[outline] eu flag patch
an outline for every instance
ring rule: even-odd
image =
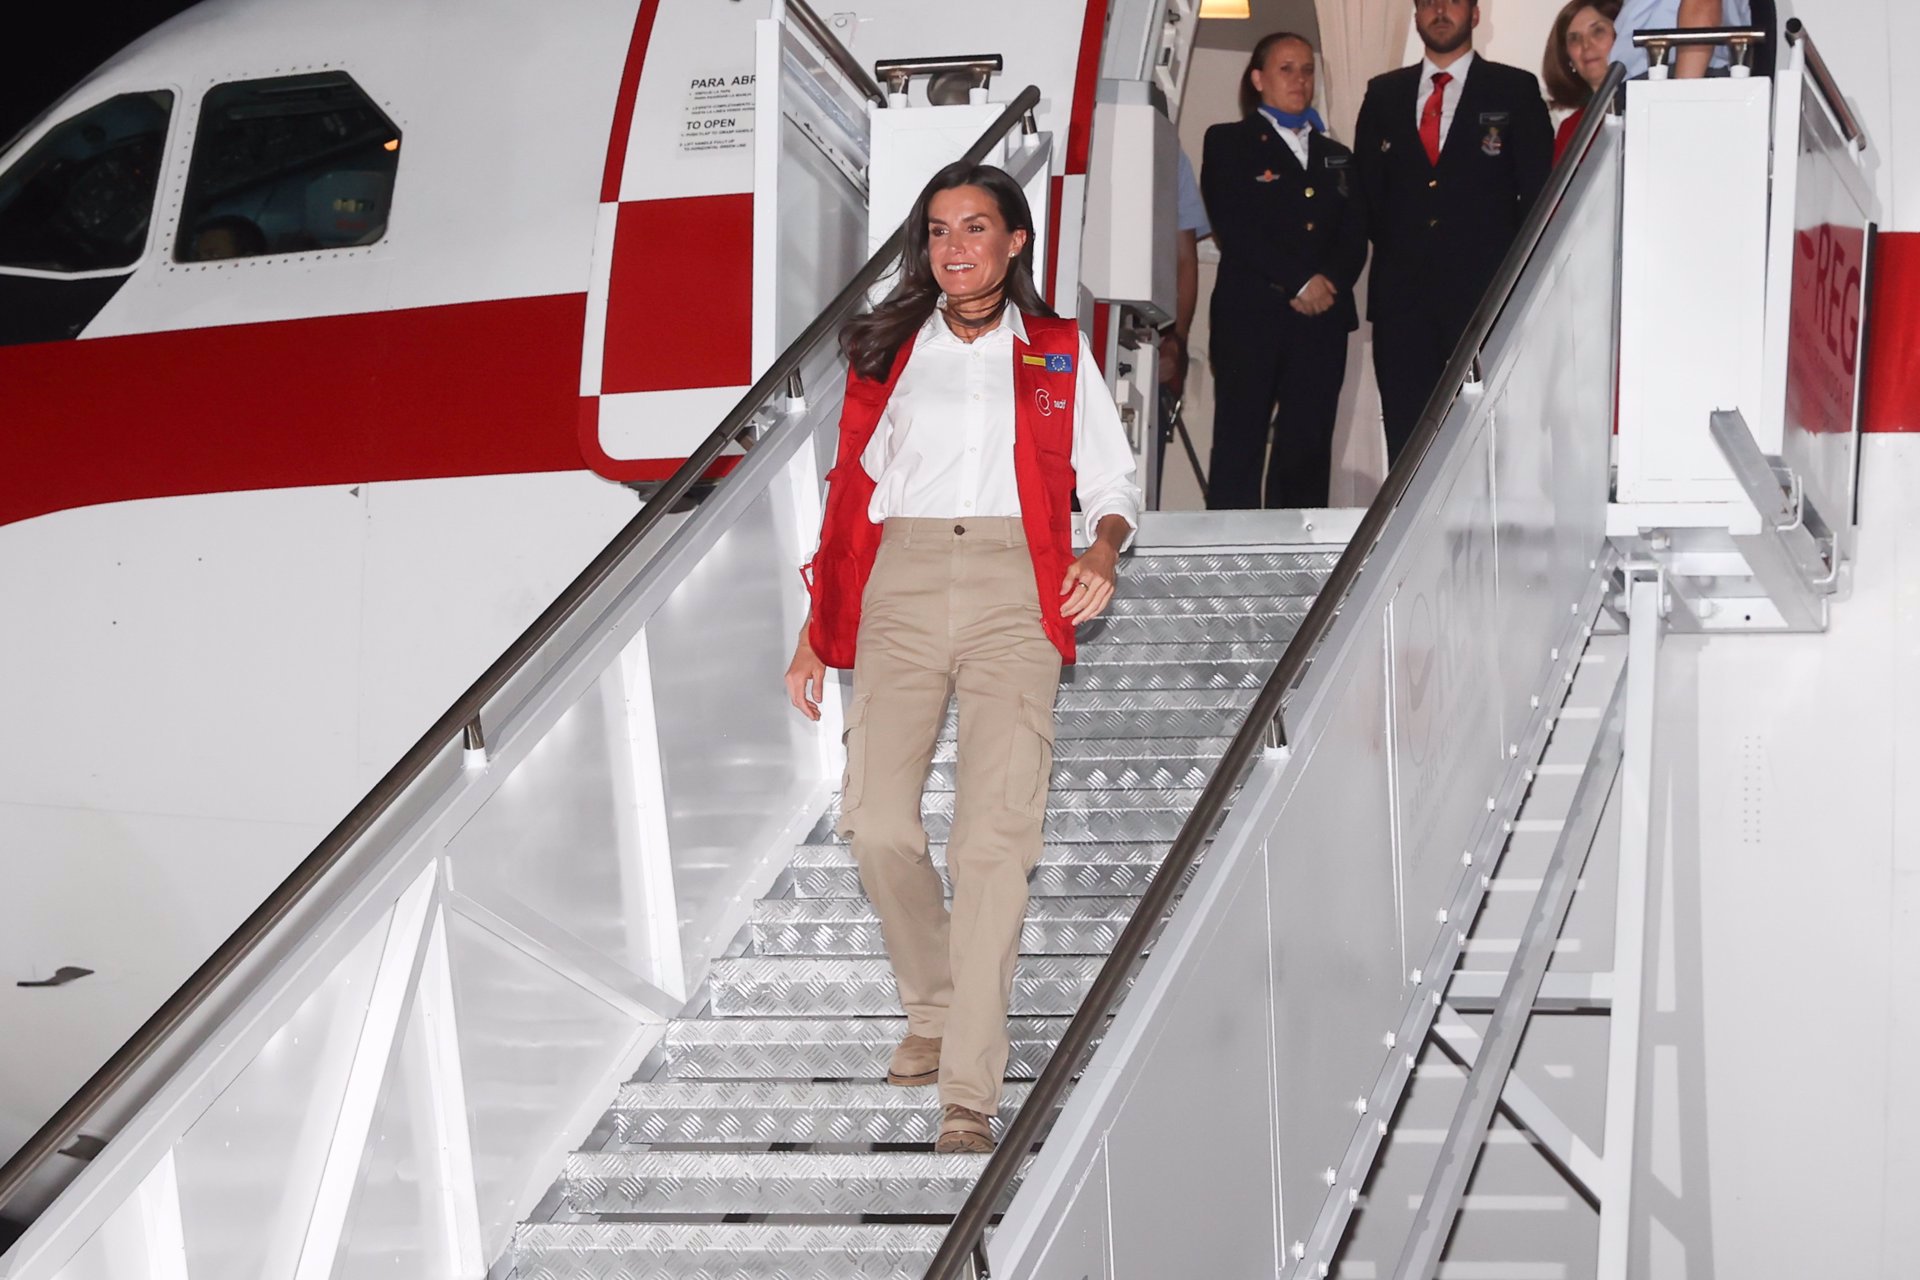
[[[1059,373],[1071,373],[1074,367],[1072,356],[1063,354],[1048,354],[1045,358],[1045,367],[1048,372]]]

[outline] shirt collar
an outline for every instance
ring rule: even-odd
[[[1290,129],[1279,120],[1274,110],[1261,103],[1257,108],[1262,116],[1278,131],[1284,133],[1292,133],[1298,138],[1311,132],[1312,125],[1306,124]]]
[[[941,313],[945,303],[944,295],[919,332],[919,342],[946,342],[966,346],[949,327]],[[1029,342],[1020,309],[1010,302],[1004,305],[1000,325],[977,341],[990,341],[1002,333],[1009,333],[1021,343]]]
[[[1420,90],[1422,94],[1431,92],[1433,74],[1443,71],[1449,73],[1453,78],[1450,84],[1463,84],[1475,57],[1474,53],[1470,48],[1446,68],[1437,67],[1429,57],[1423,57],[1421,68]]]

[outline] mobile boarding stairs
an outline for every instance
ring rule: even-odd
[[[1637,137],[1686,116],[1682,99],[1651,85],[1621,117],[1591,112],[1479,309],[1409,447],[1366,512],[1152,515],[1060,695],[1053,795],[1014,997],[1012,1078],[995,1156],[933,1156],[934,1096],[882,1083],[901,1022],[876,926],[845,848],[830,836],[841,763],[836,699],[816,727],[791,714],[777,687],[806,605],[795,571],[816,531],[843,375],[831,337],[893,262],[896,232],[801,331],[686,465],[66,1112],[0,1175],[0,1195],[36,1199],[42,1211],[0,1264],[5,1280],[205,1280],[209,1277],[1099,1277],[1433,1275],[1440,1262],[1567,1253],[1572,1274],[1625,1275],[1645,946],[1649,764],[1661,637],[1671,628],[1819,629],[1846,573],[1850,491],[1838,440],[1797,440],[1764,385],[1662,426],[1718,458],[1691,496],[1642,437],[1650,308],[1682,328],[1727,305],[1723,254],[1704,293],[1668,272],[1653,286],[1642,214],[1703,197]],[[1605,1014],[1603,1127],[1584,1133],[1513,1069],[1522,1029],[1569,1010]],[[1776,81],[1719,81],[1763,173],[1780,126],[1834,130],[1829,165],[1858,154],[1800,40]],[[1464,1200],[1517,1157],[1486,1142],[1497,1123],[1577,1192],[1543,1244]],[[1755,342],[1792,341],[1775,248],[1795,215],[1776,174],[1737,287],[1757,291]],[[1000,110],[971,151],[1044,188],[1050,140],[1027,125],[1031,88]],[[813,73],[782,102],[784,142],[859,158],[847,111],[826,111]],[[790,73],[845,57],[798,25],[767,37]],[[937,862],[951,813],[951,733],[936,756],[926,807]],[[1717,398],[1744,366],[1708,349],[1687,396]],[[1557,954],[1571,910],[1588,898],[1596,947]],[[670,511],[725,454],[735,465],[689,515]]]

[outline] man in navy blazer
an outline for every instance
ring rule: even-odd
[[[1367,317],[1373,324],[1374,357],[1390,458],[1397,460],[1469,319],[1548,176],[1552,164],[1553,133],[1538,82],[1531,72],[1475,57],[1471,38],[1480,16],[1476,0],[1414,0],[1415,24],[1427,54],[1422,62],[1372,79],[1357,120],[1354,149],[1374,248]]]

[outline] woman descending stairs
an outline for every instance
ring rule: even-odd
[[[906,1029],[875,919],[846,846],[830,836],[838,807],[823,816],[733,949],[712,966],[707,986],[615,1100],[587,1146],[572,1155],[538,1217],[519,1227],[510,1261],[519,1280],[621,1280],[660,1276],[704,1280],[853,1280],[920,1276],[989,1156],[932,1154],[940,1114],[933,1087],[899,1088],[884,1082],[889,1058]],[[1121,589],[1109,614],[1082,631],[1079,663],[1068,669],[1060,691],[1045,857],[1035,870],[1012,999],[1010,1076],[998,1127],[1016,1113],[1258,689],[1289,640],[1341,548],[1327,545],[1266,554],[1144,551],[1123,562]],[[934,864],[943,868],[954,791],[951,711],[932,768],[925,811]]]

